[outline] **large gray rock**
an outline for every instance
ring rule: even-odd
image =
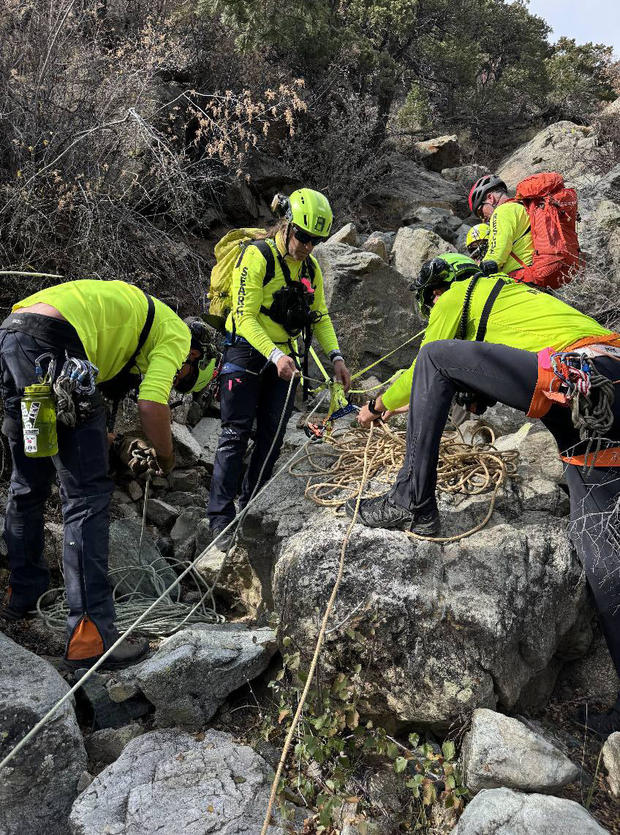
[[[156,653],[143,662],[117,674],[116,679],[130,694],[134,684],[156,708],[155,721],[158,727],[178,725],[197,731],[208,722],[229,694],[265,670],[276,649],[275,636],[272,630],[265,628],[251,630],[241,624],[207,625],[200,624],[186,628],[164,641]]]
[[[118,586],[119,594],[130,594],[136,592],[147,597],[158,597],[160,593],[159,584],[153,575],[157,574],[166,587],[172,584],[176,579],[176,574],[170,565],[158,550],[148,530],[144,532],[141,549],[140,544],[141,521],[131,519],[119,519],[110,523],[109,542],[109,562],[110,578],[113,585]]]
[[[611,793],[615,798],[620,798],[620,732],[615,732],[609,736],[604,745],[602,751],[603,763],[608,773],[608,781]]]
[[[131,723],[122,727],[106,728],[95,731],[85,738],[86,751],[91,762],[100,765],[107,765],[115,761],[121,754],[123,750],[130,741],[144,733],[144,727],[138,723]]]
[[[608,831],[600,826],[586,810],[576,802],[540,794],[527,795],[504,788],[481,791],[467,806],[456,827],[453,831],[453,835],[603,835]]]
[[[353,223],[348,223],[333,233],[330,238],[330,243],[344,243],[352,246],[356,246],[358,241],[358,235],[356,227]]]
[[[209,461],[214,459],[221,429],[221,422],[219,418],[203,417],[192,430],[192,435],[201,448],[201,455]]]
[[[370,626],[371,612],[380,613],[366,674],[367,713],[416,724],[444,726],[475,707],[513,707],[543,670],[547,669],[585,604],[585,579],[568,543],[563,523],[547,516],[542,501],[522,511],[516,494],[498,499],[492,524],[479,533],[443,546],[430,542],[413,541],[402,533],[355,526],[347,550],[346,567],[331,623],[345,625],[330,632],[322,655],[326,665],[341,652],[349,612],[355,610],[358,631]],[[290,636],[303,653],[311,652],[317,633],[317,611],[323,612],[333,581],[339,552],[346,526],[324,512],[281,545],[274,575],[274,601],[281,623],[281,634]],[[464,503],[443,514],[442,533],[448,535],[467,530],[483,517],[488,501],[483,506]],[[281,505],[277,524],[263,516],[273,542],[290,517]],[[540,695],[544,701],[553,682]]]
[[[413,295],[408,289],[409,281],[386,263],[380,256],[342,244],[328,242],[317,247],[315,251],[323,272],[329,310],[337,334],[342,335],[342,345],[349,367],[361,369],[385,355],[422,329],[424,324],[413,311]],[[416,343],[410,343],[383,362],[375,373],[385,378],[398,369],[409,365],[414,355]]]
[[[78,798],[70,815],[71,835],[101,835],[105,832],[117,835],[159,835],[163,831],[195,835],[254,835],[260,831],[268,800],[273,772],[262,758],[246,746],[236,744],[230,735],[209,729],[200,739],[176,729],[151,732],[131,741],[125,748],[118,760],[103,771]],[[278,824],[270,828],[270,835],[285,835]]]
[[[448,252],[457,252],[454,247],[434,232],[424,228],[412,228],[408,226],[399,228],[393,245],[392,256],[394,267],[410,281],[417,280],[422,265],[428,260]]]
[[[171,425],[172,436],[174,444],[176,457],[176,464],[179,468],[194,466],[204,458],[203,451],[201,446],[187,426],[173,422]]]
[[[465,786],[474,794],[481,790],[502,787],[531,792],[551,793],[576,779],[580,771],[560,750],[517,720],[487,709],[478,709],[473,712],[471,727],[464,739],[461,754]]]
[[[427,229],[435,233],[445,240],[452,244],[456,244],[459,230],[462,225],[462,220],[449,210],[435,207],[420,207],[405,216],[404,221],[407,227]]]
[[[71,699],[60,708],[54,716],[0,773],[0,832],[15,835],[64,835],[67,830],[67,819],[78,790],[78,782],[87,765],[87,757]],[[12,749],[69,689],[57,671],[45,661],[17,644],[0,632],[0,760],[7,756]]]
[[[415,143],[415,147],[421,157],[423,164],[429,169],[436,172],[440,172],[444,169],[456,166],[460,162],[461,154],[461,149],[456,135],[444,135]]]
[[[577,695],[593,700],[611,703],[615,700],[620,688],[620,681],[609,653],[606,642],[595,622],[595,631],[593,639],[585,646],[583,656],[566,664],[561,671],[557,683],[556,693],[560,698],[567,699]]]
[[[468,164],[461,166],[446,168],[441,171],[442,177],[448,181],[460,184],[468,193],[476,181],[481,177],[489,173],[489,169],[484,166],[476,164]]]
[[[395,230],[402,226],[404,217],[414,209],[423,206],[435,206],[452,210],[464,218],[469,214],[465,189],[458,183],[448,182],[438,173],[429,170],[405,157],[394,155],[389,173],[383,179],[381,186],[361,197],[359,211],[361,218],[366,221],[367,225],[386,230]]]
[[[556,171],[564,176],[573,186],[584,186],[593,182],[591,173],[593,158],[597,153],[597,139],[593,128],[578,125],[568,121],[560,121],[545,128],[528,142],[502,161],[497,171],[510,189],[514,189],[518,182],[526,177],[539,172]]]

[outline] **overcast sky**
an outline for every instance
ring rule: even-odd
[[[529,7],[531,12],[544,18],[553,29],[549,37],[550,42],[555,42],[561,35],[573,38],[579,43],[589,42],[603,43],[614,47],[616,58],[620,59],[620,0],[530,0]]]

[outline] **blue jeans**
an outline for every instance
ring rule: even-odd
[[[43,556],[44,536],[44,508],[54,479],[58,478],[64,524],[63,564],[68,607],[67,637],[69,650],[76,629],[86,618],[93,623],[106,649],[119,637],[114,625],[115,614],[108,572],[109,503],[113,485],[108,475],[108,447],[104,407],[99,405],[91,418],[73,428],[58,424],[58,454],[49,458],[28,458],[23,447],[20,402],[24,387],[35,382],[34,359],[48,350],[57,357],[57,368],[61,368],[65,358],[65,347],[61,339],[34,337],[27,333],[0,329],[0,393],[4,401],[5,415],[2,430],[8,438],[12,459],[12,471],[6,512],[4,536],[7,545],[10,570],[11,606],[18,610],[30,609],[49,584],[49,572]]]

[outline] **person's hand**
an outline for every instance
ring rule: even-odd
[[[157,475],[161,474],[162,470],[158,461],[155,450],[145,441],[141,439],[129,436],[120,438],[115,442],[116,452],[121,463],[129,469],[134,476],[149,474],[152,475]]]
[[[351,384],[351,375],[344,361],[344,360],[339,359],[334,361],[333,367],[335,380],[343,385],[345,394],[348,392]]]
[[[361,408],[357,416],[357,423],[363,428],[369,428],[371,424],[375,421],[383,419],[383,413],[379,414],[376,414],[371,411],[368,404],[367,404]],[[375,409],[377,408],[377,404],[375,402]]]
[[[277,361],[277,369],[278,377],[286,381],[290,381],[295,376],[299,374],[298,370],[292,358],[288,355],[284,355]]]

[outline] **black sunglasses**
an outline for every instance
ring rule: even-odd
[[[314,246],[323,241],[325,239],[321,236],[314,236],[304,230],[300,229],[294,224],[292,226],[294,234],[299,243],[306,244],[310,243]]]

